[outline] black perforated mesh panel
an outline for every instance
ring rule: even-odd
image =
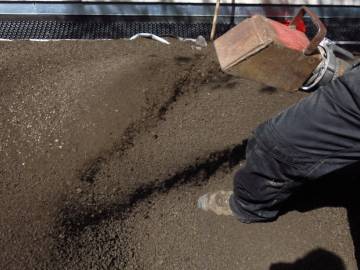
[[[161,36],[169,36],[194,38],[201,34],[207,39],[211,30],[211,22],[202,22],[193,17],[191,22],[184,23],[181,18],[177,18],[177,22],[169,22],[159,21],[155,18],[150,17],[141,19],[137,18],[133,20],[128,18],[124,21],[123,17],[107,19],[100,19],[95,16],[90,18],[86,17],[77,16],[69,18],[37,18],[36,16],[29,18],[0,18],[0,38],[5,39],[105,39],[128,38],[135,34],[142,32],[152,33]],[[325,19],[324,21],[328,29],[328,38],[335,40],[341,40],[360,41],[359,28],[360,30],[360,19]],[[217,34],[218,36],[230,29],[232,25],[225,23],[219,23],[217,26]]]
[[[6,21],[0,21],[0,38],[7,39],[105,39],[128,38],[135,34],[142,32],[152,33],[161,36],[197,37],[198,35],[202,35],[207,38],[211,30],[211,23],[177,23],[155,22],[112,22],[70,21],[40,20]],[[225,24],[220,24],[217,26],[218,34],[223,33],[231,27]]]

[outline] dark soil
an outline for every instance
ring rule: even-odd
[[[305,94],[283,92],[224,74],[219,69],[213,49],[193,50],[190,46],[173,40],[170,46],[147,40],[132,41],[0,42],[0,195],[0,269],[271,269],[292,269],[281,267],[308,255],[319,259],[332,254],[349,269],[356,269],[353,245],[345,209],[341,207],[326,207],[303,213],[291,211],[274,223],[246,225],[228,217],[219,217],[196,210],[197,197],[211,190],[231,188],[232,174],[243,164],[247,137],[258,124],[302,98]]]

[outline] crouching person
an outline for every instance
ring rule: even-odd
[[[246,223],[272,221],[278,217],[281,205],[293,192],[298,187],[327,174],[356,162],[360,160],[360,67],[356,66],[341,77],[322,87],[293,106],[259,126],[254,132],[253,137],[249,139],[246,152],[246,165],[237,172],[234,178],[234,191],[219,191],[201,196],[198,201],[198,207],[204,210],[211,211],[219,215],[233,215],[242,222]]]

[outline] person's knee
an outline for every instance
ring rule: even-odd
[[[237,216],[241,216],[240,220],[263,221],[267,221],[275,219],[279,212],[279,205],[290,196],[293,181],[285,176],[287,168],[286,164],[276,159],[269,151],[269,149],[263,149],[262,144],[258,144],[256,137],[251,139],[247,153],[247,160],[246,165],[235,174],[234,179],[234,194],[231,202],[233,211]]]

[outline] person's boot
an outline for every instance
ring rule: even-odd
[[[222,191],[217,191],[212,193],[208,193],[204,195],[199,198],[197,203],[197,207],[203,210],[213,212],[218,215],[232,216],[233,214],[232,210],[230,208],[229,203],[229,199],[230,197],[233,193],[233,191],[226,191],[220,190]]]

